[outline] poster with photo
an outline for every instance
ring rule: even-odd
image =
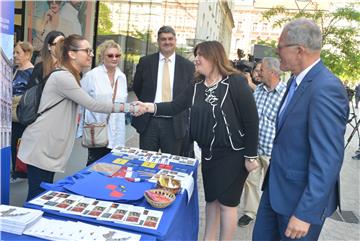
[[[27,15],[25,19],[25,26],[29,26],[25,34],[25,39],[32,43],[35,51],[40,50],[44,42],[45,37],[50,31],[55,30],[63,32],[67,36],[74,34],[78,34],[83,36],[90,42],[91,46],[93,42],[94,30],[95,15],[96,1],[78,1],[69,0],[67,1],[27,1],[26,3]]]

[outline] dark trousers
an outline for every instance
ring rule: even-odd
[[[11,144],[11,149],[12,177],[15,178],[19,177],[22,178],[26,178],[27,176],[27,174],[22,172],[17,172],[15,169],[16,164],[17,148],[17,143],[18,141],[21,137],[26,127],[26,126],[16,122],[12,122]]]
[[[27,165],[28,175],[28,192],[27,201],[31,200],[32,199],[41,193],[45,191],[44,189],[40,187],[41,182],[53,183],[55,172],[52,172],[41,169],[31,165]]]
[[[287,241],[294,240],[286,237],[285,235],[285,231],[289,222],[290,216],[286,216],[275,212],[272,208],[270,202],[268,188],[265,189],[262,195],[257,213],[257,216],[253,232],[253,241]],[[321,230],[323,225],[315,225],[311,224],[307,235],[300,239],[295,239],[295,240],[306,241],[313,241],[318,240]]]
[[[152,151],[156,151],[156,153],[160,149],[162,153],[169,153],[175,155],[180,155],[183,142],[183,139],[176,139],[173,127],[172,118],[156,118],[154,117],[150,119],[147,129],[140,135],[140,148],[146,150]]]
[[[99,159],[104,156],[111,152],[111,149],[110,149],[106,147],[101,147],[97,148],[88,148],[88,160],[86,166],[88,166],[92,164]]]

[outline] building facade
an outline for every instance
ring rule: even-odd
[[[245,54],[254,54],[253,46],[260,40],[271,42],[272,41],[277,41],[283,27],[273,27],[277,19],[283,16],[274,17],[269,21],[264,20],[262,14],[273,7],[278,6],[284,6],[287,10],[294,11],[304,10],[309,12],[318,9],[325,11],[333,11],[340,7],[344,7],[347,3],[356,2],[353,0],[346,0],[342,1],[338,0],[334,0],[330,1],[326,0],[279,0],[274,3],[274,1],[260,0],[252,1],[241,0],[235,1],[235,5],[233,9],[233,13],[235,21],[235,26],[232,32],[232,36],[230,54],[230,59],[237,59],[237,49],[242,49]]]

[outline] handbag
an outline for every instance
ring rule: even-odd
[[[17,123],[19,122],[16,111],[17,107],[19,104],[20,100],[22,96],[23,95],[19,95],[17,96],[13,96],[12,99],[12,122],[17,122]],[[17,73],[17,69],[16,69],[14,74],[13,75],[13,82],[15,78]]]
[[[15,166],[15,171],[18,172],[23,173],[27,173],[27,165],[21,161],[18,157],[16,157]],[[16,153],[18,153],[19,146],[21,141],[21,139],[18,139],[16,147]]]
[[[106,123],[84,123],[83,127],[82,140],[82,146],[88,148],[92,148],[105,147],[107,146],[109,141],[108,138],[108,122],[110,117],[110,113],[106,119]],[[116,96],[117,85],[118,81],[116,80],[112,98],[112,100],[113,104]],[[85,110],[84,112],[84,120],[85,118]]]
[[[20,96],[13,96],[12,99],[12,122],[16,122],[19,123],[19,121],[16,111],[21,99],[22,95],[18,95]]]

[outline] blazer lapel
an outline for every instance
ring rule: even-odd
[[[183,76],[183,72],[181,60],[180,57],[179,59],[177,54],[175,57],[174,76],[173,87],[173,91],[172,96],[175,96],[181,92],[181,87],[180,87],[182,83],[180,77]]]
[[[150,85],[154,87],[153,93],[154,91],[154,98],[155,98],[157,86],[157,80],[159,61],[159,53],[155,54],[154,53],[152,60],[150,61],[150,65],[151,77],[150,79],[153,83]]]
[[[288,115],[294,107],[295,105],[302,95],[307,87],[308,87],[312,80],[310,79],[305,79],[305,77],[297,88],[293,96],[288,105],[284,111],[284,113],[282,119],[278,124],[278,130],[280,130],[286,120],[286,119]]]
[[[323,67],[323,64],[321,60],[320,62],[315,65],[306,75],[297,88],[290,102],[287,107],[284,111],[285,111],[282,118],[281,122],[277,123],[276,135],[275,138],[279,132],[284,124],[287,118],[287,117],[292,110],[296,104],[301,98],[301,97],[306,89],[308,88],[317,72]],[[288,91],[290,83],[288,83],[287,91],[286,94]],[[285,98],[283,98],[282,102],[283,102]],[[286,96],[285,94],[284,97]]]

